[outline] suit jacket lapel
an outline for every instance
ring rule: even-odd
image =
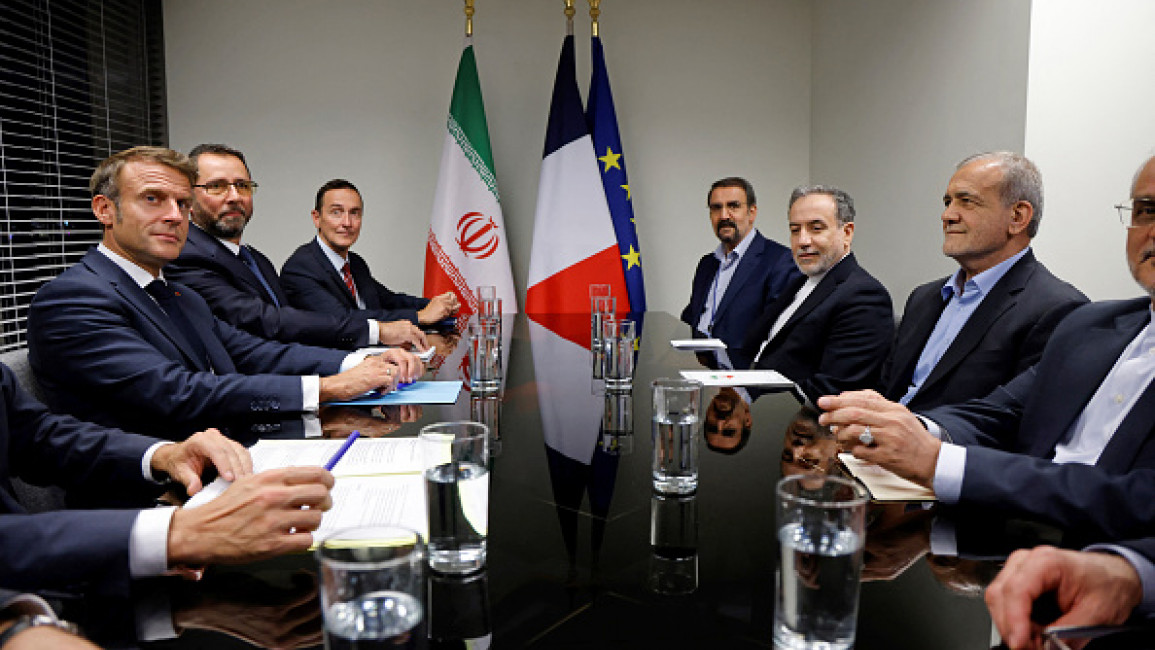
[[[761,264],[761,260],[765,247],[764,242],[760,237],[752,241],[744,256],[739,260],[738,265],[717,308],[714,319],[716,323],[725,312],[728,307],[737,299],[736,297],[742,289],[743,285],[747,283]],[[717,266],[715,266],[715,274],[717,271]]]
[[[1155,382],[1151,382],[1132,408],[1109,441],[1109,442],[1095,465],[1111,472],[1121,472],[1131,469],[1142,445],[1146,443],[1155,425]]]
[[[1045,408],[1036,409],[1040,416],[1030,426],[1031,432],[1037,434],[1029,449],[1030,456],[1052,457],[1054,448],[1064,437],[1112,368],[1122,352],[1149,320],[1149,311],[1125,313],[1104,326],[1088,328],[1081,337],[1080,345],[1070,347],[1059,369],[1051,369],[1053,385],[1049,387]]]
[[[350,269],[356,286],[367,309],[383,309],[380,300],[367,265],[361,257],[350,251],[349,256]]]
[[[190,343],[184,338],[168,316],[152,298],[127,274],[101,252],[92,249],[83,261],[97,276],[108,282],[124,300],[151,322],[156,328],[178,348],[190,365],[201,371],[208,371]]]
[[[349,291],[342,277],[334,267],[316,239],[312,243],[312,251],[315,261],[319,266],[321,270],[323,281],[329,284],[335,295],[339,295],[347,307],[351,309],[357,309],[356,303]]]
[[[914,313],[903,314],[903,338],[894,345],[893,373],[889,379],[891,384],[887,389],[905,392],[909,386],[918,360],[946,305],[946,301],[941,299],[941,293],[937,290],[932,293],[920,305],[912,305]],[[936,282],[931,286],[939,287],[946,282],[946,278]]]
[[[834,266],[807,297],[799,307],[790,317],[783,326],[782,332],[811,312],[831,294],[835,291],[838,286],[847,279],[858,266],[853,253],[848,253],[846,257]]]
[[[1018,296],[1024,289],[1035,269],[1033,254],[1028,251],[991,290],[965,324],[923,384],[924,388],[939,380],[967,357],[981,341],[995,321],[1016,305]]]

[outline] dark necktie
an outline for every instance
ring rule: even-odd
[[[352,296],[355,303],[357,296],[355,286],[348,261],[346,261],[342,268],[342,274],[344,281]]]
[[[188,320],[179,302],[179,295],[162,280],[156,279],[147,285],[145,289],[156,301],[169,318],[175,325],[185,340],[198,356],[205,368],[211,369],[211,367],[203,341]]]
[[[239,257],[258,279],[275,306],[280,307],[280,303],[271,287],[265,279],[258,266],[255,258],[247,247],[242,245],[239,250]]]

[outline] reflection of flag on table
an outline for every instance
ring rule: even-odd
[[[601,178],[612,219],[628,293],[629,312],[640,313],[646,310],[644,283],[640,254],[640,245],[637,237],[630,189],[611,90],[600,37],[594,35],[592,39],[592,74],[586,115],[597,159],[600,163]]]
[[[575,75],[574,42],[571,34],[565,38],[557,70],[551,105],[540,177],[525,308],[527,313],[590,313],[589,284],[610,284],[613,295],[623,297],[627,294],[616,240],[582,108]],[[625,301],[619,298],[618,310],[626,311]]]
[[[430,297],[449,291],[455,291],[465,313],[477,312],[476,286],[494,285],[506,314],[518,311],[507,245],[507,237],[500,204],[483,102],[472,45],[468,38],[459,63],[447,124],[447,128],[433,208],[426,255],[424,295]]]

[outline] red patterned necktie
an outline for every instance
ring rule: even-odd
[[[344,281],[355,301],[356,299],[356,291],[350,269],[349,263],[346,261],[342,268],[342,273]]]

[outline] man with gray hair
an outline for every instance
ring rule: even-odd
[[[830,186],[816,185],[796,187],[790,198],[788,216],[792,255],[803,276],[792,282],[762,314],[745,341],[743,352],[754,359],[754,368],[776,370],[795,383],[811,402],[823,395],[859,387],[874,386],[894,332],[892,301],[885,287],[858,264],[850,248],[855,228],[853,199],[844,191]]]
[[[1042,217],[1043,191],[1040,173],[1029,159],[1012,152],[988,152],[971,156],[959,163],[943,197],[942,225],[944,234],[943,253],[958,262],[960,268],[950,276],[932,281],[915,289],[908,298],[893,347],[883,368],[880,393],[916,410],[983,397],[1037,362],[1049,337],[1061,319],[1088,299],[1076,288],[1052,275],[1035,257],[1030,246]]]

